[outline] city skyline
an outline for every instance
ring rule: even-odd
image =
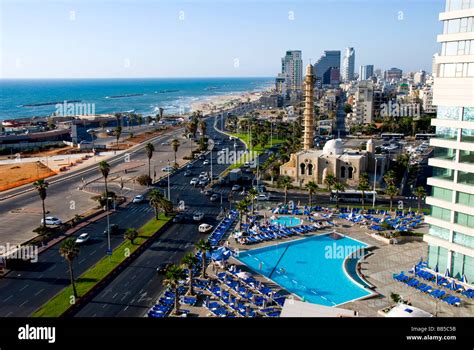
[[[113,78],[230,77],[273,77],[280,71],[280,59],[287,50],[302,50],[303,64],[315,63],[325,50],[344,51],[346,47],[354,47],[357,52],[357,65],[373,63],[376,68],[400,67],[404,71],[431,70],[432,55],[440,50],[432,33],[441,31],[437,16],[443,6],[441,1],[419,1],[393,0],[381,5],[374,1],[343,1],[277,2],[259,1],[255,3],[227,1],[221,4],[211,1],[164,3],[152,1],[139,1],[140,7],[128,1],[112,4],[108,2],[93,3],[82,1],[67,3],[26,1],[18,4],[6,0],[2,4],[2,37],[1,78]],[[329,27],[332,35],[318,36]],[[322,13],[321,20],[314,22],[314,16]],[[374,23],[370,26],[361,26],[360,21]],[[416,27],[418,36],[410,35]],[[28,28],[21,23],[31,23]],[[383,44],[387,37],[391,40]]]

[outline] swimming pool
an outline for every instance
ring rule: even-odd
[[[240,253],[238,259],[255,271],[267,277],[277,283],[290,292],[295,294],[309,302],[327,306],[334,306],[369,295],[373,293],[351,279],[344,268],[344,262],[347,256],[368,245],[362,242],[346,237],[336,240],[332,238],[329,234],[321,235],[247,251]]]
[[[301,225],[301,219],[297,218],[298,217],[286,216],[281,216],[276,219],[272,220],[271,221],[272,224],[277,225],[279,224],[285,227],[292,227]]]

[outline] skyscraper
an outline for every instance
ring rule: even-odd
[[[323,85],[327,85],[331,84],[331,73],[331,69],[335,69],[340,70],[340,60],[341,52],[339,51],[334,50],[330,51],[324,51],[324,55],[315,63],[313,72],[317,80]]]
[[[342,80],[346,82],[354,79],[355,61],[355,52],[354,48],[350,47],[346,48],[345,53],[343,60],[342,75]]]
[[[372,65],[361,65],[359,71],[359,80],[367,80],[374,76],[374,66]]]
[[[302,87],[302,51],[298,50],[288,51],[287,50],[285,55],[282,59],[282,67],[281,76],[287,76],[286,88],[287,92],[296,92],[301,91]]]
[[[438,40],[441,44],[441,53],[436,58],[436,73],[433,88],[433,104],[438,106],[437,117],[431,121],[436,128],[436,138],[430,139],[430,145],[434,147],[434,156],[428,160],[433,170],[433,176],[427,180],[431,188],[431,195],[425,200],[431,207],[430,215],[425,218],[430,230],[423,238],[428,244],[428,265],[433,268],[437,267],[442,272],[449,270],[450,275],[458,277],[466,276],[469,282],[474,281],[474,91],[474,57],[465,52],[465,44],[473,35],[472,15],[474,7],[474,1],[447,0],[445,12],[440,14],[440,18],[444,23],[444,33],[438,36]]]
[[[390,68],[384,72],[384,79],[389,81],[394,80],[400,80],[402,77],[402,70],[397,68]]]
[[[308,150],[313,147],[314,129],[314,83],[313,70],[311,64],[308,64],[306,68],[306,72],[304,88],[304,102],[305,100],[304,118],[303,146],[304,150]]]

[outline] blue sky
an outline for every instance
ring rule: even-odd
[[[293,1],[271,0],[196,0],[192,1],[138,0],[85,0],[81,1],[55,0],[0,0],[0,57],[0,76],[4,78],[60,78],[157,77],[274,76],[280,71],[281,59],[287,49],[299,49],[303,51],[304,63],[315,62],[325,50],[342,50],[349,45],[356,49],[356,72],[360,64],[374,64],[376,68],[398,67],[410,71],[421,69],[431,71],[431,56],[440,49],[435,39],[443,27],[437,17],[444,7],[444,0],[299,0]]]

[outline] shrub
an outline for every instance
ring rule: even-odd
[[[143,186],[147,186],[151,184],[152,180],[149,176],[144,174],[145,175],[140,175],[136,178],[136,182],[140,185]]]

